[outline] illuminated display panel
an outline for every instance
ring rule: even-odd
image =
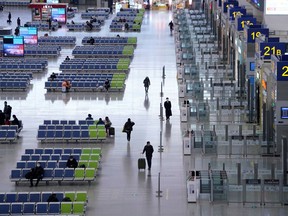
[[[66,9],[64,8],[52,8],[51,14],[52,20],[56,21],[57,19],[57,22],[64,23],[66,22]]]
[[[266,1],[265,9],[265,13],[268,15],[287,15],[288,13],[288,0],[270,0]]]
[[[24,43],[27,44],[37,44],[38,42],[38,35],[37,28],[35,27],[20,27],[20,36],[23,36],[24,38]]]
[[[3,39],[3,56],[6,57],[23,57],[24,55],[24,41],[23,36],[4,36]]]

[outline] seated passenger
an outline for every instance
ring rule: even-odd
[[[120,38],[120,35],[118,33],[116,37]]]
[[[64,59],[66,60],[70,60],[70,57],[68,56]]]
[[[124,26],[126,32],[127,31],[129,30],[129,24],[127,23],[126,22]]]
[[[93,120],[93,118],[91,114],[88,114],[88,118],[87,116],[86,120]]]
[[[107,78],[104,84],[104,88],[106,89],[107,93],[110,87],[110,82]]]
[[[75,158],[71,155],[67,161],[66,166],[68,168],[75,168],[73,169],[77,168],[78,164],[78,163]]]
[[[93,26],[92,23],[91,23],[88,21],[86,21],[86,24],[90,31],[91,29],[92,31]]]
[[[6,117],[4,124],[7,125],[11,125],[10,120],[7,118]]]
[[[39,162],[37,162],[37,164],[35,168],[32,168],[30,172],[29,173],[31,174],[24,177],[28,178],[29,176],[30,182],[30,187],[33,187],[33,179],[37,179],[35,186],[38,186],[39,181],[43,178],[44,173],[44,169],[43,168]]]
[[[69,92],[69,91],[71,87],[71,85],[69,81],[68,80],[64,80],[62,83],[62,92]]]
[[[53,193],[48,197],[47,202],[59,202],[58,198],[57,198],[56,194]]]
[[[103,118],[99,118],[98,123],[97,121],[96,125],[105,125],[105,122],[101,119]]]
[[[95,41],[95,40],[92,36],[89,40],[90,45],[94,45]]]
[[[21,123],[20,122],[16,116],[17,115],[12,115],[13,120],[11,122],[12,125],[17,125],[19,129],[21,127]]]
[[[75,24],[75,23],[72,19],[71,24]]]
[[[56,75],[53,71],[52,73],[49,78],[50,78],[51,82],[52,81],[55,79],[56,79],[57,76]]]

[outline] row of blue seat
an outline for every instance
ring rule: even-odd
[[[44,120],[43,123],[45,125],[73,125],[73,126],[72,130],[73,128],[76,129],[80,129],[80,127],[78,128],[76,128],[76,126],[83,125],[93,125],[98,121],[94,120],[78,120],[78,124],[80,125],[76,125],[76,120]],[[68,127],[67,129],[69,129]]]
[[[71,18],[75,17],[75,12],[73,11],[67,11],[66,15],[67,13],[67,19],[71,19]]]
[[[128,37],[93,37],[95,42],[93,43],[96,44],[101,44],[99,45],[104,44],[127,44],[128,42]],[[91,37],[84,37],[82,40],[82,44],[90,44],[90,41]]]
[[[15,58],[17,59],[13,58],[0,58],[0,63],[3,64],[1,63],[10,64],[8,63],[13,64],[17,64],[24,63],[31,64],[35,63],[42,64],[45,68],[48,64],[48,59],[42,58]]]
[[[60,51],[53,49],[48,50],[40,49],[38,50],[25,50],[24,53],[25,56],[56,56],[60,55]]]
[[[74,181],[75,174],[75,170],[81,170],[83,169],[84,173],[83,179],[77,179],[77,180],[90,182],[95,180],[96,176],[96,169],[94,168],[85,168],[87,169],[82,168],[75,168],[77,169],[71,168],[46,168],[44,171],[44,175],[42,179],[46,184],[50,181],[58,181],[59,185],[62,181]],[[12,169],[11,172],[10,179],[11,181],[16,183],[17,184],[20,182],[28,182],[28,181],[25,177],[25,175],[32,169],[28,169],[27,168],[23,169]]]
[[[78,161],[80,158],[80,154],[75,154],[76,153],[72,154],[27,154],[21,155],[21,161],[39,161],[37,160],[43,161],[52,160],[57,161],[62,160],[66,161],[68,160],[70,156],[72,156]],[[31,166],[27,167],[26,168],[32,168],[36,166],[29,167]],[[19,168],[24,168],[26,167],[16,167]]]
[[[106,64],[113,63],[118,63],[121,58],[90,58],[92,59],[88,58],[89,59],[85,58],[75,58],[68,60],[64,60],[62,63],[72,64],[77,63],[91,63],[95,64],[100,63],[108,63]]]
[[[48,198],[53,194],[55,194],[57,199],[61,202],[65,196],[69,197],[72,201],[80,202],[78,201],[86,202],[88,201],[87,192],[85,191],[71,191],[67,192],[55,191],[54,192],[50,191],[44,192],[45,191],[41,192],[0,192],[0,203],[20,203],[31,202],[35,203],[42,202],[47,202]],[[73,197],[72,197],[74,194],[74,200]]]
[[[94,18],[95,16],[97,20],[98,17],[105,17],[103,18],[108,19],[109,17],[109,12],[101,11],[89,11],[87,12],[82,12],[81,14],[81,18],[84,19],[91,19],[92,15]]]
[[[74,36],[51,36],[45,37],[47,36],[42,36],[38,38],[38,44],[43,45],[47,44],[50,45],[75,45],[76,41],[76,37]]]
[[[97,73],[84,74],[74,73],[68,73],[62,74],[64,73],[58,73],[60,74],[54,73],[56,74],[56,78],[53,80],[61,80],[68,79],[72,80],[90,79],[104,80],[109,79],[110,81],[113,77],[113,74],[109,73],[101,73],[103,74]],[[0,76],[1,78],[1,74]]]
[[[73,81],[70,91],[79,91],[83,90],[96,91],[102,91],[104,88],[104,82],[106,81]],[[48,90],[52,90],[57,91],[55,90],[62,91],[62,81],[57,82],[53,82],[49,81],[47,82],[45,82],[45,86],[44,88]],[[124,84],[122,87],[124,88]]]
[[[97,154],[102,151],[101,150],[100,148],[38,148],[34,149],[25,149],[25,154],[30,154],[28,155],[35,154],[41,154],[39,155],[46,154],[61,154],[59,155],[66,154],[82,154],[82,153],[86,154],[93,153],[97,153]]]
[[[102,136],[103,133],[107,134],[106,133],[105,131],[95,131],[95,132],[95,136],[91,136],[91,133],[94,132],[94,131],[86,130],[43,130],[38,130],[38,132],[37,139],[41,141],[46,141],[65,140],[67,141],[72,140],[79,141],[77,140],[86,141],[92,140],[90,141],[100,140],[104,140],[106,139],[106,135]]]
[[[66,160],[58,159],[60,160],[52,160],[48,161],[44,160],[32,161],[18,161],[16,164],[16,168],[19,169],[30,168],[35,168],[36,164],[36,162],[41,164],[41,165],[46,171],[46,168],[52,168],[50,169],[61,168],[66,168],[66,164],[68,159],[69,159],[69,154],[68,157]],[[75,155],[74,159],[75,158],[78,162],[80,156]],[[64,156],[63,157],[64,159]]]
[[[33,75],[32,73],[25,73],[27,72],[19,73],[20,72],[16,73],[11,72],[9,73],[0,73],[0,78],[3,79],[12,79],[25,78],[31,80]]]
[[[0,125],[0,130],[13,130],[17,131],[18,130],[18,126],[16,125]]]
[[[30,22],[26,22],[24,26],[31,27],[37,27],[38,31],[49,30],[49,26],[48,22],[42,21],[44,22],[37,21],[34,21]],[[53,29],[57,30],[59,26],[58,23],[59,22],[52,22],[51,25]]]
[[[14,130],[0,130],[0,142],[4,142],[8,141],[11,142],[16,140],[17,138],[17,132]]]
[[[88,130],[89,126],[90,125],[83,124],[81,125],[39,125],[39,130]]]
[[[90,63],[86,62],[88,63],[82,64],[61,64],[60,66],[60,70],[63,71],[93,71],[97,70],[108,71],[127,71],[125,70],[120,70],[117,68],[117,64],[119,63],[112,63],[108,64],[104,63],[98,63],[96,64],[92,62]]]
[[[17,71],[42,71],[46,68],[41,64],[29,63],[8,64],[5,62],[0,62],[0,70],[3,71],[10,71],[8,70]]]
[[[0,0],[0,5],[9,6],[26,6],[30,4],[30,0]]]
[[[27,202],[25,203],[0,203],[0,215],[6,215],[4,216],[13,215],[50,215],[50,216],[62,214],[69,215],[73,214],[78,215],[83,215],[85,212],[85,207],[83,210],[84,202],[73,202],[69,203],[65,202],[59,203],[61,202],[45,202],[33,203]],[[60,208],[65,208],[61,206],[67,206],[67,204],[70,209],[70,212],[65,212]],[[79,204],[81,209],[82,210],[78,211]]]
[[[21,81],[17,80],[13,81],[8,81],[4,79],[0,81],[0,88],[2,91],[7,90],[11,91],[18,90],[23,90],[25,91],[29,87],[29,83],[26,81]]]
[[[87,24],[85,23],[77,23],[71,24],[73,23],[67,23],[66,26],[69,29],[67,30],[81,31],[88,30],[87,28]],[[99,31],[101,30],[101,24],[99,23],[95,23],[95,21],[92,25],[92,27],[93,25],[92,30]]]

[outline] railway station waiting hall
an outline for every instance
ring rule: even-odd
[[[286,93],[287,45],[287,0],[269,2],[264,0],[250,1],[243,0],[225,1],[216,0],[174,1],[72,1],[0,0],[1,37],[0,44],[0,144],[0,215],[64,215],[109,216],[113,215],[162,216],[274,215],[281,216],[288,215],[287,156],[287,143],[288,105]]]

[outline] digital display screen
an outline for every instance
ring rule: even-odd
[[[3,56],[6,57],[23,57],[24,55],[24,40],[23,36],[4,36],[3,39]]]
[[[287,15],[288,13],[288,0],[268,0],[270,1],[266,1],[265,9],[265,13],[268,15]]]
[[[46,3],[50,4],[59,3],[59,0],[47,0]]]
[[[24,44],[37,44],[38,42],[38,32],[36,27],[20,27],[19,32],[20,32],[20,36],[23,36],[24,38]]]
[[[255,62],[250,62],[250,71],[255,71]]]
[[[281,119],[288,119],[288,107],[281,107]]]
[[[64,23],[66,22],[66,9],[64,8],[52,8],[51,15],[53,21],[56,21],[57,19],[57,22]]]

